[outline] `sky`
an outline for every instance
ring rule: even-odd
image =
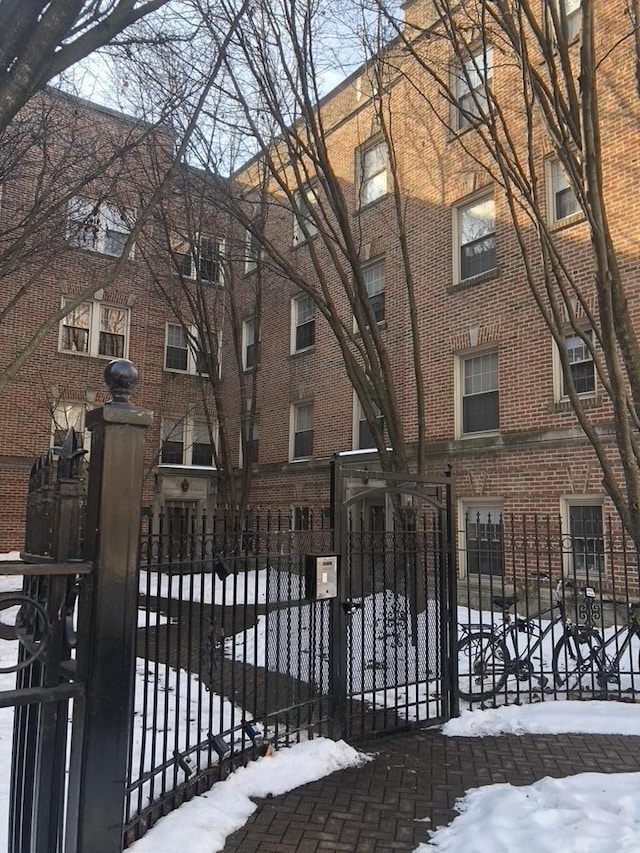
[[[456,804],[458,815],[447,827],[431,827],[424,822],[424,840],[414,853],[511,853],[520,849],[529,853],[640,853],[640,784],[640,772],[613,774],[585,773],[561,779],[545,778],[531,785],[519,786],[502,783],[471,789]],[[281,749],[241,768],[203,794],[160,820],[144,837],[128,848],[133,853],[212,853],[223,850],[227,837],[245,824],[257,807],[255,799],[278,795],[342,769],[356,767],[374,759],[341,741],[318,738]],[[499,737],[505,735],[581,733],[640,736],[640,706],[630,703],[600,702],[575,702],[558,700],[535,704],[466,711],[441,727],[444,737]],[[0,711],[0,767],[10,767],[12,732],[12,710],[4,709]],[[0,850],[4,849],[2,833],[6,832],[9,790],[9,773],[0,774]],[[0,668],[16,653],[4,642],[0,644]],[[16,588],[16,578],[0,575],[0,592]],[[13,688],[12,675],[0,673],[0,690]],[[137,687],[145,676],[145,666],[137,666]],[[183,671],[169,676],[176,680],[190,677]],[[10,611],[0,611],[0,618],[10,618]]]

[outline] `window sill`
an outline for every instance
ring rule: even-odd
[[[501,434],[499,430],[488,430],[484,431],[480,431],[468,433],[463,433],[457,436],[457,441],[471,441],[475,439],[490,439],[499,438]]]
[[[164,472],[189,473],[209,473],[216,472],[217,468],[214,466],[190,465],[171,463],[164,463],[160,462],[157,466],[158,469]]]
[[[361,214],[369,211],[374,208],[385,200],[389,197],[390,193],[388,191],[380,196],[370,201],[365,204],[358,204],[357,208],[353,211],[353,216],[357,217]]]
[[[554,221],[549,225],[552,232],[556,232],[564,230],[578,224],[586,222],[586,219],[582,211],[580,211],[558,220]]]
[[[385,319],[376,323],[377,328],[382,331],[387,329],[387,320]],[[360,338],[362,337],[362,333],[357,327],[354,322],[354,332],[353,330],[354,337]],[[371,327],[367,326],[366,329],[367,330]]]
[[[591,395],[579,396],[580,404],[586,409],[598,408],[604,404],[604,400],[601,394],[589,394]],[[562,398],[564,399],[554,401],[550,407],[551,412],[557,413],[568,412],[575,412],[571,401],[567,398]]]
[[[98,354],[94,354],[86,352],[62,350],[59,348],[58,353],[62,355],[66,355],[74,357],[91,358],[103,361],[111,361],[118,358],[128,359],[129,357],[126,351],[123,356],[119,356]]]
[[[297,241],[293,241],[291,246],[291,250],[295,252],[297,250],[301,248],[310,244],[314,240],[318,237],[318,231],[316,233],[308,237],[301,236]]]
[[[448,291],[454,293],[476,285],[482,284],[499,278],[500,274],[500,269],[498,266],[477,275],[449,285]]]
[[[315,344],[310,346],[303,349],[293,351],[289,354],[291,358],[296,358],[296,357],[311,353],[315,350]]]
[[[314,457],[312,456],[307,456],[309,457],[304,457],[289,459],[289,464],[302,463],[312,461]]]

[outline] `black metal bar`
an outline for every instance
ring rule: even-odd
[[[330,678],[330,717],[332,721],[332,735],[337,741],[345,735],[347,690],[346,685],[346,657],[347,653],[346,632],[346,614],[342,605],[348,600],[347,589],[347,540],[343,516],[343,484],[340,458],[336,455],[331,462],[331,511],[333,534],[332,550],[338,555],[338,596],[332,600],[330,615],[330,643],[329,656]]]
[[[93,433],[89,477],[86,554],[96,565],[94,582],[91,586],[91,612],[80,612],[78,652],[78,670],[86,685],[85,715],[81,732],[73,732],[69,781],[69,799],[71,810],[67,826],[67,846],[78,853],[118,853],[122,850],[125,794],[129,748],[138,598],[137,560],[140,531],[144,431],[151,423],[151,414],[130,404],[129,397],[137,382],[137,372],[130,362],[115,360],[105,368],[105,379],[113,398],[112,402],[87,414],[87,426]]]

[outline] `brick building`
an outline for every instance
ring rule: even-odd
[[[604,565],[599,543],[611,505],[602,484],[602,471],[570,405],[558,348],[527,283],[522,258],[529,248],[544,281],[534,224],[514,231],[508,197],[491,175],[481,137],[472,128],[487,85],[504,94],[517,83],[517,68],[483,48],[454,82],[453,102],[400,40],[385,53],[386,60],[359,69],[321,101],[327,157],[339,194],[327,192],[324,173],[305,165],[283,166],[262,195],[258,193],[259,155],[233,176],[243,198],[232,210],[234,222],[197,228],[196,251],[190,256],[174,233],[154,220],[144,230],[117,278],[49,334],[4,394],[0,468],[3,548],[19,545],[21,519],[11,508],[19,506],[30,460],[50,435],[52,403],[80,426],[84,409],[103,399],[98,377],[106,357],[123,354],[139,367],[142,385],[135,401],[157,414],[147,445],[147,504],[172,508],[178,518],[212,508],[220,487],[209,437],[225,429],[228,466],[239,469],[243,457],[251,462],[250,506],[291,509],[293,525],[302,528],[329,503],[329,461],[336,452],[371,449],[376,429],[388,446],[392,427],[413,466],[422,422],[426,470],[438,475],[452,465],[456,496],[462,572],[499,572],[502,558],[498,520],[501,514],[542,514],[558,520],[583,544],[563,557],[575,567],[600,571]],[[531,151],[542,209],[556,250],[584,297],[562,337],[570,372],[590,424],[613,446],[612,408],[587,342],[596,339],[589,320],[596,312],[590,231],[565,174],[543,132],[524,128],[525,117],[516,112],[513,126],[523,131],[517,152]],[[619,45],[599,81],[607,212],[633,317],[638,311],[635,180],[638,112],[632,44],[620,48],[625,23],[611,11],[599,21],[600,50]],[[67,217],[59,226],[64,249],[52,259],[37,297],[1,343],[13,352],[25,339],[20,330],[59,308],[64,297],[76,294],[113,259],[101,227],[89,246],[73,241]],[[165,297],[176,281],[176,258],[185,278],[216,287],[211,315],[221,327],[216,337],[224,418],[218,418],[215,400],[203,397],[196,349],[184,338],[193,304],[180,295],[172,306]],[[338,343],[336,327],[356,361],[371,337],[377,339],[366,415]],[[438,34],[430,3],[414,0],[405,4],[405,27]],[[362,508],[365,527],[383,529],[391,511],[382,498]],[[447,38],[424,39],[444,69],[456,68]],[[566,3],[569,48],[574,62],[581,38],[572,3]],[[393,397],[396,424],[384,415],[384,390]],[[484,536],[497,544],[488,553],[471,546]],[[128,119],[98,110],[102,121],[127,124]],[[331,302],[338,325],[332,327],[321,307]],[[4,194],[2,216],[11,217],[11,198]],[[171,216],[184,223],[176,196]],[[415,343],[420,351],[420,374],[416,374]],[[11,280],[16,289],[23,281],[19,270]],[[150,246],[165,241],[166,255]],[[224,239],[225,273],[219,259]]]
[[[426,471],[439,475],[451,464],[455,483],[461,572],[500,572],[504,555],[499,520],[502,514],[552,519],[555,540],[566,534],[572,542],[546,571],[576,570],[596,580],[605,566],[602,537],[613,508],[603,486],[603,471],[577,420],[561,365],[564,358],[585,420],[600,437],[612,470],[622,477],[614,440],[613,407],[601,366],[592,229],[540,117],[531,127],[521,102],[521,69],[503,40],[483,31],[480,20],[460,47],[427,0],[405,2],[404,33],[389,47],[322,100],[317,123],[281,140],[272,152],[268,197],[238,217],[256,237],[251,216],[262,210],[267,261],[263,270],[258,399],[261,450],[252,494],[259,503],[286,492],[299,520],[328,493],[326,461],[336,452],[370,448],[372,431],[381,427],[384,444],[396,446],[383,407],[380,379],[394,395],[400,426],[395,429],[415,467],[420,419],[418,397],[423,392]],[[636,216],[632,187],[639,113],[633,50],[619,49],[630,26],[609,8],[598,8],[594,45],[603,65],[598,76],[604,198],[616,255],[632,318],[638,315]],[[507,193],[477,125],[481,115],[499,107],[509,114],[500,127],[510,130],[514,159],[520,158],[541,220],[530,218],[525,204],[517,232],[513,224],[514,179]],[[365,342],[380,339],[366,385],[373,411],[367,420],[337,342],[341,334],[366,363]],[[561,2],[559,53],[566,57],[577,91],[581,40],[579,3]],[[525,259],[543,306],[550,312],[546,283],[569,280],[576,297],[568,296],[555,340],[527,279]],[[236,174],[238,183],[255,190],[265,165],[261,154]],[[389,525],[389,505],[362,506],[364,526]],[[543,3],[539,20],[552,48],[556,38]],[[327,310],[339,319],[339,330],[326,321]],[[419,379],[413,349],[416,342],[421,358]],[[562,272],[550,275],[550,256]]]

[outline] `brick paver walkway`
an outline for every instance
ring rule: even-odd
[[[492,783],[529,784],[545,776],[561,777],[583,772],[620,772],[640,770],[640,737],[578,735],[468,738],[445,738],[435,730],[409,733],[369,742],[360,747],[376,759],[360,768],[341,771],[282,796],[260,801],[258,809],[247,825],[228,839],[223,853],[314,853],[321,851],[348,851],[352,853],[391,853],[395,851],[412,851],[419,843],[427,840],[429,829],[448,824],[455,816],[453,805],[466,789]]]

